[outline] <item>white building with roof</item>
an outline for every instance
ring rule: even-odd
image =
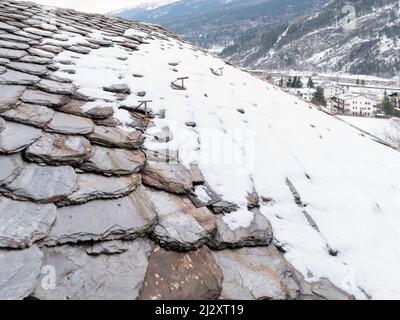
[[[312,102],[311,101],[316,91],[316,89],[312,88],[291,88],[290,87],[289,92],[296,95],[305,101],[310,102]]]
[[[337,97],[345,93],[346,91],[345,89],[338,85],[333,83],[327,83],[323,85],[325,98],[328,99],[330,99],[334,97]]]
[[[350,93],[346,93],[338,96],[335,100],[335,107],[339,113],[344,114],[356,116],[369,117],[375,117],[378,111],[379,102],[376,100],[365,95],[356,94]]]

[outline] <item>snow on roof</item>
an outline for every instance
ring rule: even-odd
[[[344,100],[348,99],[352,99],[357,97],[360,95],[356,94],[347,92],[345,93],[344,93],[338,96],[338,98]]]
[[[326,88],[327,87],[333,87],[340,88],[342,87],[338,85],[338,84],[330,82],[326,82],[328,83],[323,83],[322,86]]]
[[[316,89],[314,88],[292,88],[294,89],[290,89],[297,92],[302,93],[310,94],[316,92]]]
[[[360,98],[368,99],[373,101],[375,102],[379,101],[379,98],[375,97],[373,97],[363,94],[351,93],[347,92],[349,93],[345,93],[338,96],[339,99],[344,100],[350,100]]]

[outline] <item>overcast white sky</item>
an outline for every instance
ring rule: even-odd
[[[32,0],[35,2],[46,5],[68,8],[71,8],[82,11],[100,13],[105,13],[119,9],[128,7],[132,7],[137,4],[144,3],[157,2],[157,0]]]

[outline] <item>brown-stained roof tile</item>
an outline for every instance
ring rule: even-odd
[[[143,152],[139,150],[129,150],[112,148],[108,148],[97,146],[93,146],[93,151],[90,158],[80,166],[84,170],[94,172],[96,172],[107,175],[127,175],[140,172],[145,162],[145,156]]]
[[[29,125],[40,128],[44,128],[52,119],[54,114],[53,110],[47,107],[39,105],[35,105],[22,103],[18,103],[16,106],[1,114],[1,116],[5,119]]]
[[[42,105],[50,107],[60,107],[66,104],[70,101],[69,97],[65,95],[53,94],[45,92],[38,90],[28,89],[24,91],[24,92],[20,98],[23,102],[28,103]]]
[[[25,156],[31,161],[42,164],[57,165],[63,164],[78,165],[87,160],[90,156],[92,151],[92,147],[89,141],[85,138],[81,136],[71,136],[56,134],[44,133],[42,136],[26,149]]]
[[[78,205],[59,208],[57,220],[49,235],[44,239],[44,243],[48,246],[67,243],[75,243],[85,241],[96,241],[120,239],[130,240],[138,238],[144,235],[154,227],[157,219],[157,215],[145,194],[138,191],[132,193],[128,196],[118,199],[103,201],[105,200],[95,200],[82,205]]]
[[[84,135],[89,134],[93,131],[95,126],[92,120],[86,118],[64,113],[60,112],[55,112],[53,118],[47,126],[46,129],[47,131],[52,132],[65,134],[80,135]]]
[[[23,168],[21,172],[11,183],[6,186],[5,194],[15,199],[28,200],[34,201],[40,203],[52,203],[57,201],[61,201],[77,189],[77,177],[72,167],[66,166],[41,166],[34,164],[28,164]]]
[[[136,130],[132,131],[131,130],[127,131],[118,127],[95,126],[94,132],[88,136],[89,140],[95,143],[103,146],[120,148],[131,149],[136,149],[140,148],[143,143],[144,138],[141,132]]]

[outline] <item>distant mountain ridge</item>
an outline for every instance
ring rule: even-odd
[[[117,15],[122,14],[123,16],[125,12],[130,12],[130,14],[136,14],[147,11],[156,9],[163,6],[176,2],[181,0],[158,0],[156,1],[150,1],[138,4],[134,6],[129,7],[116,10],[109,13],[109,15]]]
[[[357,74],[364,74],[388,77],[398,76],[400,69],[400,46],[399,39],[400,35],[399,0],[370,0],[354,1],[352,6],[348,6],[348,1],[336,0],[323,7],[318,13],[307,16],[289,24],[284,23],[266,32],[260,33],[254,32],[246,38],[241,38],[234,44],[223,51],[221,55],[245,66],[258,69],[273,68],[290,68],[302,70],[308,70],[342,72]]]
[[[218,48],[220,52],[225,48],[230,46],[250,32],[257,32],[256,30],[264,30],[305,13],[309,12],[328,2],[330,0],[183,0],[152,10],[128,10],[114,15],[152,23],[160,24],[168,29],[177,33],[183,36],[189,40],[207,49]]]

